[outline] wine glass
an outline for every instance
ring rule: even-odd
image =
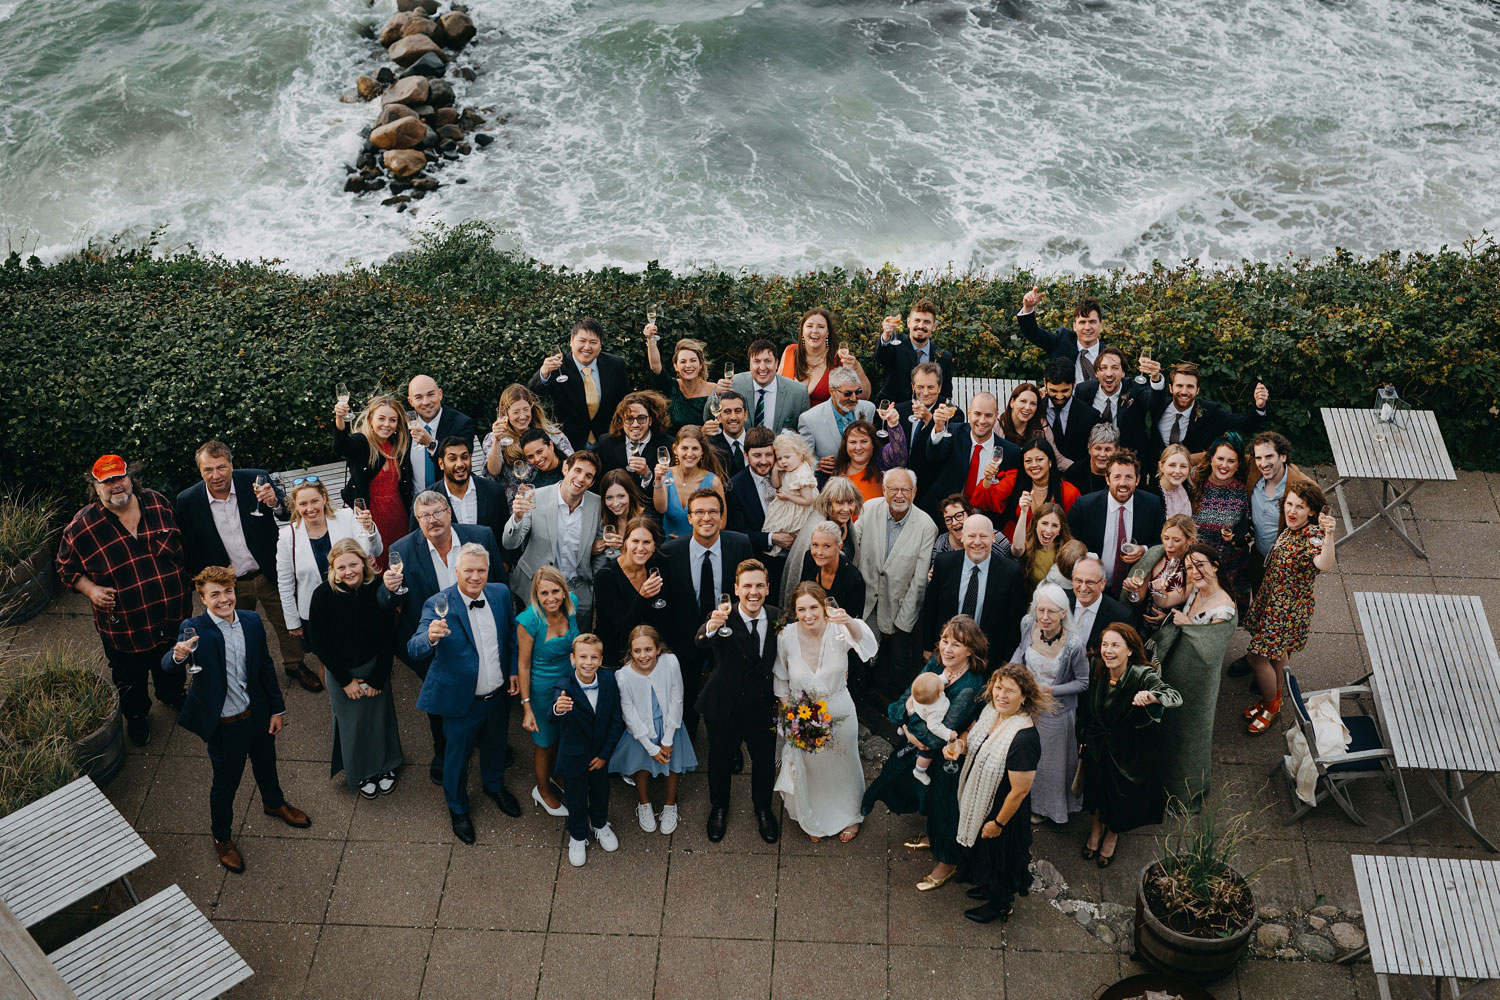
[[[667,446],[659,446],[657,450],[657,464],[666,466],[670,469],[672,456],[671,451]],[[669,471],[663,483],[671,481],[670,471]]]
[[[656,325],[660,307],[658,303],[653,303],[648,307],[647,314],[648,325],[654,326]]]
[[[353,506],[356,513],[364,513],[368,511],[368,503],[364,498],[356,497],[353,502]],[[361,525],[361,532],[366,537],[370,537],[372,533]]]
[[[257,489],[264,486],[269,485],[269,476],[263,473],[257,475],[254,482]],[[257,499],[257,506],[250,516],[263,517],[265,513],[259,508],[264,505]]]
[[[1152,360],[1149,348],[1143,345],[1139,357],[1139,362],[1148,362]],[[1134,378],[1135,383],[1144,385],[1150,382],[1150,378],[1143,373],[1139,373]]]
[[[621,539],[618,530],[612,525],[608,525],[603,529],[602,538],[605,544],[605,554],[607,558],[613,560],[618,558],[620,554]]]
[[[439,592],[434,598],[433,606],[435,615],[440,618],[446,618],[449,611],[449,600],[447,594],[443,592]]]
[[[730,595],[721,593],[718,597],[718,608],[727,615],[732,611],[733,604]],[[730,628],[727,619],[725,624],[718,629],[717,634],[721,637],[727,637],[733,634]]]
[[[825,615],[827,611],[839,610],[840,606],[836,599],[830,595],[825,598]],[[839,630],[838,635],[841,640],[847,636],[847,629],[841,625],[834,626]]]
[[[1122,555],[1127,556],[1132,556],[1141,547],[1134,537],[1132,537],[1121,544],[1120,549]]]
[[[195,628],[191,626],[184,626],[181,631],[181,637],[179,641],[187,643],[191,650],[195,651],[199,641]],[[186,672],[191,675],[201,672],[202,667],[198,666],[190,653],[186,668]]]
[[[722,399],[716,392],[710,396],[709,408],[713,418],[717,421],[720,417],[722,409]]]
[[[559,383],[563,383],[569,381],[569,376],[562,370],[560,369],[553,374],[552,378]],[[560,357],[566,357],[566,347],[563,345],[557,345],[555,352]]]
[[[335,394],[337,402],[348,406],[350,399],[350,392],[346,383],[340,382],[336,384]]]
[[[659,591],[658,595],[652,603],[653,609],[660,610],[666,608],[667,602]],[[661,578],[660,568],[652,566],[648,573],[648,578]]]
[[[389,568],[399,573],[402,573],[403,561],[400,551],[390,550],[387,555],[387,560]],[[394,592],[399,595],[408,593],[408,589],[405,585],[403,576],[402,585]]]
[[[735,365],[733,361],[726,361],[724,367],[724,378],[728,380],[732,380],[735,374]]]
[[[889,437],[887,426],[884,419],[884,411],[891,406],[891,401],[885,397],[880,397],[877,406],[877,415],[880,419],[879,429],[877,431],[877,436],[883,439]]]

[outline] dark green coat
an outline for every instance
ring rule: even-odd
[[[1078,738],[1083,745],[1084,788],[1083,805],[1085,812],[1098,811],[1101,822],[1116,833],[1162,821],[1165,799],[1160,766],[1160,723],[1164,710],[1181,706],[1182,696],[1163,681],[1155,669],[1145,665],[1129,665],[1117,685],[1110,685],[1109,672],[1097,655],[1090,661],[1090,686],[1080,700],[1077,713]],[[1154,691],[1160,703],[1139,707],[1131,703],[1140,691]]]

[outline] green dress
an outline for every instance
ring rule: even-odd
[[[1238,626],[1238,614],[1214,622],[1211,613],[1203,612],[1191,623],[1180,627],[1169,620],[1153,635],[1152,644],[1164,681],[1180,693],[1183,706],[1162,721],[1163,758],[1162,773],[1166,793],[1189,812],[1197,812],[1211,785],[1213,757],[1212,740],[1223,658]],[[1191,607],[1195,595],[1191,590],[1183,607]]]
[[[537,729],[532,735],[534,745],[545,748],[553,745],[557,738],[557,724],[550,708],[556,700],[556,691],[571,669],[571,650],[573,641],[579,634],[576,616],[569,615],[566,635],[548,639],[545,613],[535,606],[529,606],[516,617],[517,628],[524,628],[533,639],[530,673],[530,698]]]
[[[705,405],[711,392],[703,396],[687,397],[683,394],[675,374],[665,370],[655,378],[657,388],[668,398],[668,413],[673,433],[687,425],[701,426],[704,422]]]
[[[1180,707],[1183,698],[1150,666],[1137,664],[1127,667],[1117,684],[1110,683],[1109,672],[1097,655],[1090,663],[1090,686],[1079,702],[1077,718],[1078,736],[1083,745],[1084,784],[1083,807],[1086,812],[1097,812],[1102,823],[1115,833],[1160,823],[1166,801],[1160,775],[1160,725],[1166,709]],[[1132,705],[1133,697],[1142,690],[1155,692],[1159,703],[1139,707]]]

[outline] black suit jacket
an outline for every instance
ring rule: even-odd
[[[185,563],[190,578],[207,566],[229,566],[229,559],[212,514],[206,485],[201,481],[178,493],[175,506],[175,516],[182,533]],[[232,478],[240,520],[246,544],[262,575],[274,581],[276,573],[276,554],[280,521],[256,500],[254,492],[255,477],[266,473],[258,469],[234,469]],[[283,505],[282,492],[273,485],[277,494],[279,507]],[[258,508],[263,516],[252,516]]]
[[[1148,384],[1137,383],[1128,375],[1118,396],[1119,412],[1114,422],[1119,429],[1121,438],[1118,446],[1135,451],[1139,457],[1146,449],[1148,424],[1155,395]],[[1083,454],[1074,461],[1087,462],[1087,432],[1103,419],[1094,406],[1100,389],[1098,379],[1091,379],[1077,386],[1074,393],[1075,409],[1081,404],[1085,407],[1088,417],[1088,429],[1083,432]]]
[[[1085,543],[1090,551],[1100,555],[1108,569],[1114,554],[1103,551],[1109,503],[1107,489],[1081,496],[1069,511],[1069,525],[1073,536]],[[1164,507],[1160,498],[1137,488],[1134,497],[1131,532],[1137,542],[1148,547],[1159,543],[1165,519]],[[1111,590],[1118,591],[1120,580],[1110,580]]]
[[[203,669],[192,678],[177,723],[208,742],[220,723],[227,694],[227,673],[223,633],[213,621],[211,613],[206,612],[181,623],[196,628],[200,643],[192,655],[192,662]],[[286,712],[283,696],[274,663],[269,653],[263,621],[255,612],[237,610],[236,615],[244,634],[246,649],[245,679],[253,725],[267,727],[272,716]],[[184,671],[188,663],[176,664],[170,647],[162,659],[163,670]]]
[[[498,541],[503,530],[505,521],[511,516],[511,507],[501,486],[495,480],[470,474],[471,489],[477,490],[476,523],[490,528]],[[445,480],[440,480],[432,489],[449,499],[450,510],[453,508],[453,501]],[[409,532],[418,532],[418,526],[414,510],[409,522]]]
[[[1112,624],[1121,623],[1134,625],[1135,617],[1129,608],[1106,593],[1100,595],[1100,604],[1088,637],[1086,647],[1090,653],[1097,652],[1101,635],[1105,628]],[[1073,592],[1069,591],[1070,604],[1076,609],[1077,599]]]
[[[1206,451],[1216,438],[1228,431],[1236,431],[1247,439],[1260,430],[1265,418],[1258,413],[1236,414],[1220,404],[1205,400],[1200,396],[1196,401],[1181,442],[1192,454]],[[1150,457],[1149,469],[1154,475],[1159,455],[1168,443],[1167,437],[1160,434],[1157,424],[1171,402],[1170,392],[1163,391],[1156,394],[1149,419],[1148,434]]]
[[[708,438],[709,444],[718,452],[720,460],[730,476],[735,476],[745,468],[744,448],[742,443],[740,456],[736,456],[734,451],[733,443],[721,433]]]
[[[969,425],[949,423],[946,437],[936,443],[931,440],[930,428],[924,428],[912,450],[915,462],[927,471],[926,485],[922,485],[923,473],[919,472],[918,506],[941,524],[939,505],[943,497],[962,492],[967,479],[973,444]],[[997,423],[993,438],[1003,471],[1021,468],[1021,448],[999,436]]]
[[[993,667],[1018,646],[1020,639],[1020,622],[1026,611],[1026,592],[1017,563],[1008,558],[992,555],[985,590],[984,604],[978,615],[978,623],[988,638],[991,652],[989,662]],[[932,563],[932,577],[924,599],[922,618],[925,649],[934,649],[943,625],[960,611],[963,587],[966,581],[967,554],[961,550],[936,554]]]
[[[702,654],[695,645],[694,636],[704,617],[699,614],[698,586],[700,581],[694,569],[691,553],[693,536],[689,534],[667,542],[662,549],[665,561],[666,597],[673,612],[668,642],[680,660],[701,661]],[[734,593],[734,573],[740,562],[753,557],[750,540],[742,532],[720,531],[720,572],[715,596]]]
[[[1075,462],[1087,460],[1087,441],[1089,433],[1100,417],[1090,406],[1084,406],[1075,391],[1067,410],[1063,436],[1059,440],[1054,429],[1053,440],[1057,450],[1063,455]],[[1043,397],[1037,419],[1051,427],[1051,402]]]
[[[630,390],[625,361],[617,355],[602,352],[596,360],[600,383],[598,387],[600,402],[592,421],[588,414],[582,378],[570,352],[565,352],[561,372],[568,376],[567,382],[559,383],[555,374],[544,382],[539,371],[529,379],[528,386],[533,392],[552,400],[554,416],[576,451],[588,447],[591,432],[596,441],[605,437],[618,404]]]
[[[1060,358],[1076,363],[1079,351],[1077,336],[1072,327],[1063,327],[1052,330],[1046,330],[1040,327],[1034,312],[1017,317],[1021,335],[1027,340],[1046,351],[1049,359]]]
[[[776,623],[783,617],[781,609],[765,604],[765,628],[769,635],[762,635],[762,650],[758,653],[753,649],[748,628],[736,608],[726,623],[732,634],[726,637],[718,636],[718,630],[708,632],[704,623],[700,623],[693,637],[695,646],[711,658],[710,668],[703,681],[695,706],[696,711],[707,719],[730,720],[740,719],[757,724],[763,719],[766,727],[771,728],[774,702],[773,669],[777,653]]]
[[[601,668],[595,676],[599,684],[597,708],[591,706],[575,672],[570,669],[557,689],[558,694],[566,693],[573,701],[571,710],[553,718],[558,730],[558,753],[554,774],[565,777],[581,777],[587,773],[590,761],[596,757],[608,762],[625,729],[617,680],[613,671]],[[547,706],[544,711],[551,712],[554,706]]]
[[[595,491],[599,490],[604,474],[614,469],[624,469],[628,467],[627,452],[627,442],[624,436],[606,435],[597,440],[594,449],[601,462],[601,468],[595,482]],[[670,448],[674,439],[667,433],[653,431],[647,441],[643,456],[649,468],[654,469],[656,462],[657,449],[664,446]]]
[[[397,609],[395,653],[401,660],[424,677],[431,657],[415,660],[411,657],[407,645],[418,629],[423,604],[440,590],[425,537],[420,532],[413,532],[386,546],[388,552],[399,552],[403,560],[403,585],[409,590],[405,595],[391,594],[381,581],[377,597],[382,607]],[[459,543],[476,542],[484,546],[490,555],[489,582],[508,584],[508,573],[502,560],[497,536],[486,526],[453,524],[453,528]]]
[[[908,336],[903,335],[899,345],[878,341],[874,352],[874,360],[884,373],[884,380],[877,394],[893,401],[904,399],[911,400],[911,374],[918,363],[916,351]],[[935,343],[930,345],[929,352],[931,359],[942,368],[941,393],[944,398],[951,397],[954,360],[951,352],[940,348]]]

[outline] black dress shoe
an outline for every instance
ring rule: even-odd
[[[760,835],[766,843],[773,844],[778,842],[780,835],[779,824],[771,810],[767,809],[756,810],[756,818],[758,823]]]
[[[707,822],[707,836],[710,842],[721,842],[725,835],[727,826],[727,808],[711,808]]]
[[[744,772],[745,764],[744,756],[742,750],[737,750],[734,754],[731,764],[731,770],[732,774],[741,774]]]
[[[976,885],[966,890],[966,896],[971,899],[978,900],[987,900],[987,895],[983,888]]]
[[[522,809],[517,799],[509,791],[502,787],[498,792],[485,791],[485,793],[505,815],[515,818],[521,816]]]
[[[452,830],[459,840],[468,845],[473,845],[476,841],[475,829],[468,815],[463,813],[457,813],[450,810],[450,815]]]
[[[432,783],[437,785],[441,785],[443,780],[443,754],[435,754],[429,765],[429,777]]]
[[[977,923],[986,924],[997,919],[1004,921],[1008,919],[1012,912],[1011,908],[1001,909],[995,902],[986,902],[980,906],[964,911],[964,916]]]
[[[142,747],[149,743],[151,732],[149,718],[144,716],[126,719],[126,728],[128,737],[135,746]]]

